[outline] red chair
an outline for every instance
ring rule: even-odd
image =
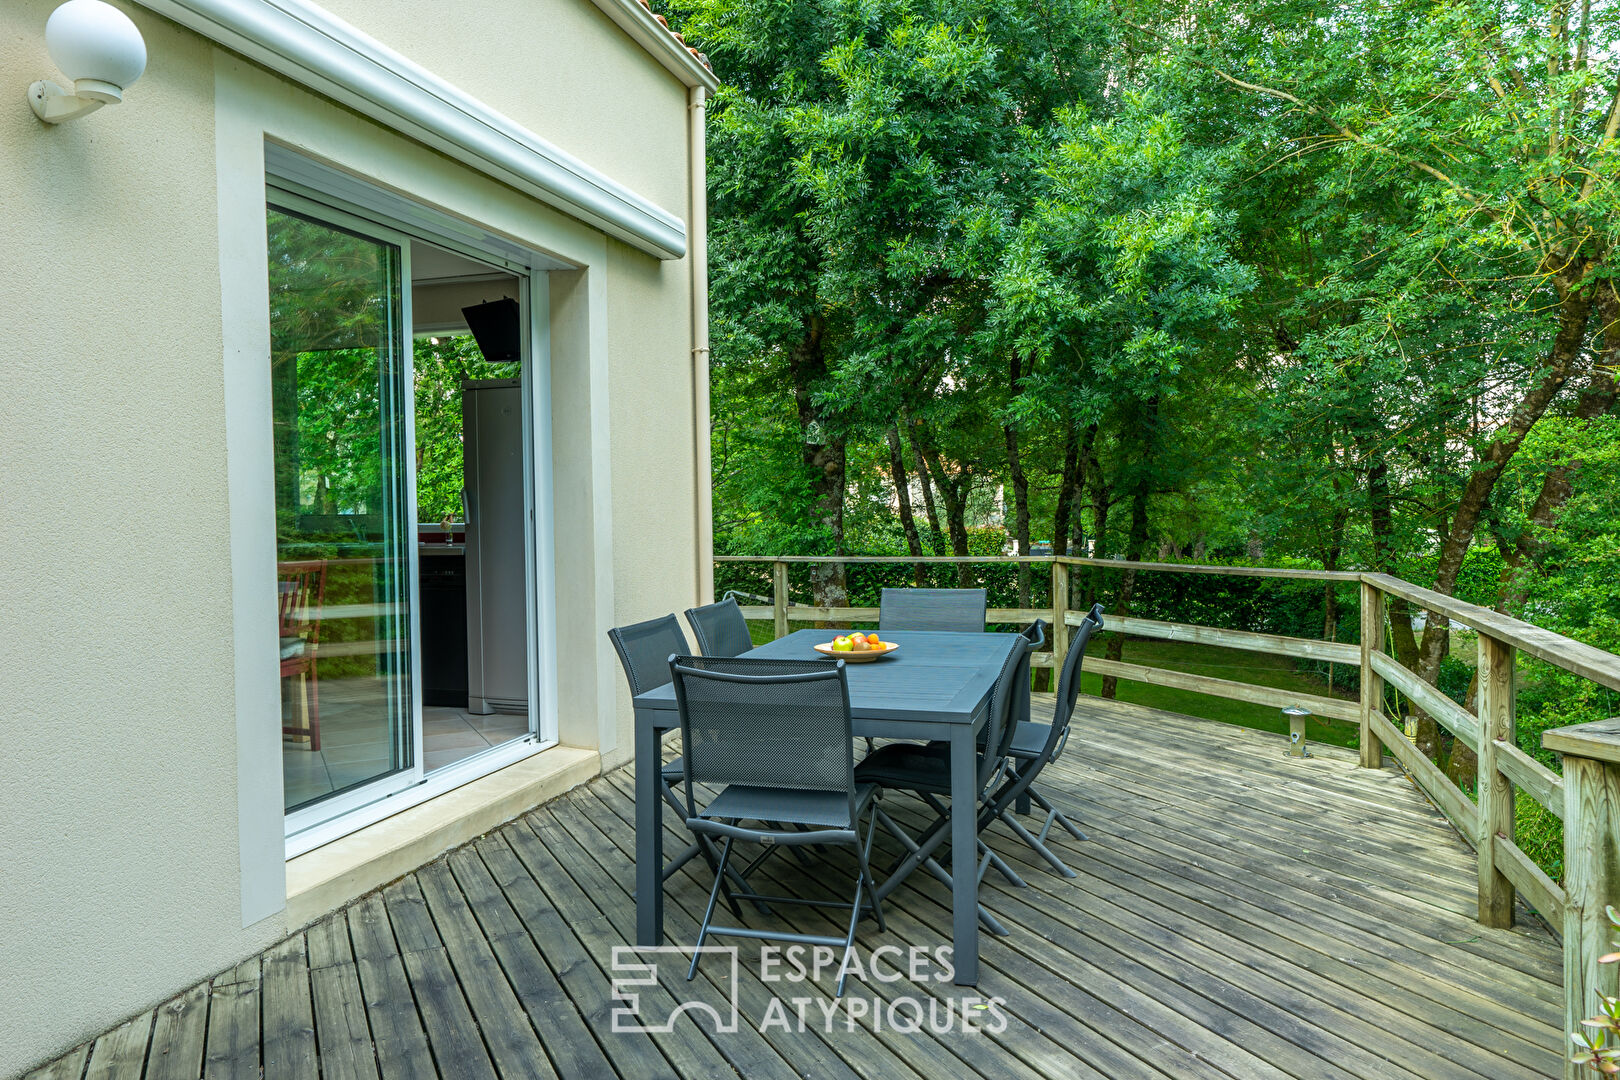
[[[278,562],[278,594],[281,678],[297,677],[299,681],[299,717],[303,726],[284,725],[282,733],[301,739],[308,738],[311,751],[320,750],[317,662],[317,654],[326,571],[326,561]]]

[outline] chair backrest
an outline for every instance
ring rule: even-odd
[[[987,597],[985,589],[949,589],[885,588],[881,591],[879,632],[895,630],[967,632],[985,632]]]
[[[1023,636],[1031,642],[1031,650],[1038,650],[1046,644],[1046,630],[1049,624],[1043,619],[1038,618],[1021,632]]]
[[[281,562],[277,565],[278,587],[278,616],[279,633],[282,638],[299,637],[311,645],[318,643],[323,600],[326,565],[324,560]]]
[[[616,650],[632,696],[663,686],[670,682],[669,657],[691,652],[687,640],[676,617],[670,614],[636,624],[610,629],[608,635]]]
[[[1052,727],[1046,754],[1048,758],[1055,757],[1064,740],[1075,709],[1081,683],[1081,670],[1087,645],[1092,635],[1103,628],[1102,604],[1096,603],[1071,636],[1068,652],[1064,659],[1057,688]]]
[[[1019,646],[1009,650],[990,695],[988,720],[984,732],[984,750],[979,759],[979,790],[983,791],[1001,770],[1001,766],[1009,754],[1018,721],[1018,715],[1014,707],[1020,692],[1029,693],[1027,658],[1031,651],[1031,646],[1026,637]]]
[[[682,754],[689,817],[697,814],[693,793],[697,784],[740,785],[847,793],[854,821],[854,744],[845,668],[842,661],[768,659],[755,657],[711,657],[671,656],[667,662],[674,681],[683,739]]]
[[[980,816],[981,828],[1028,790],[1046,765],[1057,757],[1066,742],[1080,687],[1081,668],[1086,647],[1092,635],[1103,628],[1102,607],[1100,603],[1094,606],[1074,632],[1061,670],[1053,719],[1040,758],[1019,764],[1017,771],[990,797]]]
[[[700,650],[705,656],[718,657],[738,656],[754,648],[746,621],[735,599],[729,596],[716,603],[687,610],[685,614],[692,627]]]

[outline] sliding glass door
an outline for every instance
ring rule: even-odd
[[[411,488],[405,244],[347,229],[272,205],[267,214],[271,326],[271,364],[285,807],[290,813],[347,793],[373,799],[417,779],[412,653],[412,604],[416,536]]]
[[[550,577],[539,572],[540,529],[549,528],[549,471],[538,457],[550,369],[535,354],[534,310],[545,311],[544,276],[497,252],[505,241],[469,242],[455,220],[434,228],[420,220],[429,213],[396,200],[385,209],[272,173],[267,210],[271,393],[284,798],[289,855],[301,853],[532,754],[556,737],[540,720],[555,713],[541,678],[541,634],[549,632]],[[354,181],[335,175],[324,178],[348,194],[361,194]]]

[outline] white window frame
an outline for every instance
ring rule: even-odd
[[[389,192],[272,143],[266,145],[266,202],[401,247],[405,376],[407,380],[407,485],[411,529],[416,527],[414,388],[412,362],[410,246],[414,240],[432,244],[513,274],[519,282],[520,310],[528,316],[520,372],[524,400],[527,575],[527,604],[530,733],[430,773],[423,772],[418,545],[409,543],[411,603],[411,718],[414,749],[412,767],[286,815],[285,857],[290,859],[558,744],[553,486],[551,442],[549,295],[547,272],[567,265],[434,209]]]

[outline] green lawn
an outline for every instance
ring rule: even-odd
[[[1325,682],[1299,672],[1286,657],[1190,643],[1143,640],[1126,642],[1122,660],[1132,663],[1299,692],[1305,695],[1322,696],[1325,692]],[[1119,700],[1249,728],[1286,733],[1287,721],[1277,709],[1187,691],[1119,680],[1116,696]],[[1307,740],[1351,747],[1357,745],[1358,725],[1314,716],[1307,723]],[[767,620],[752,620],[749,627],[755,644],[762,644],[773,639],[773,624]],[[1102,681],[1099,675],[1082,674],[1082,694],[1099,695]],[[1087,655],[1103,655],[1107,637],[1092,643]]]
[[[1299,672],[1288,658],[1269,654],[1181,642],[1135,640],[1126,642],[1122,658],[1125,662],[1293,691],[1306,695],[1325,696],[1325,682]],[[1118,700],[1261,730],[1286,733],[1289,726],[1279,709],[1177,689],[1119,680],[1116,696]],[[1358,725],[1314,716],[1307,723],[1307,739],[1342,746],[1357,746]],[[1099,694],[1103,677],[1093,674],[1082,674],[1082,694]],[[1088,647],[1088,655],[1102,656],[1107,644],[1106,637]]]

